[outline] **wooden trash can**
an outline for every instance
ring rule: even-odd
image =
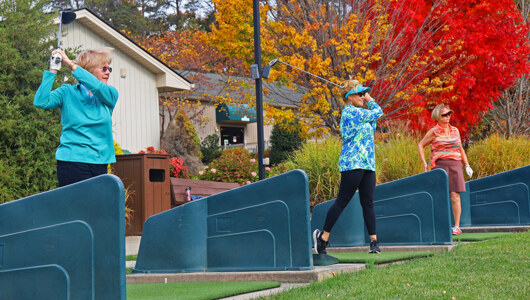
[[[116,163],[112,165],[112,172],[121,179],[125,187],[130,195],[126,206],[132,209],[132,216],[126,226],[126,236],[141,235],[144,222],[151,216],[164,211],[171,209],[170,176],[169,170],[170,164],[170,155],[164,154],[136,154],[116,155]]]

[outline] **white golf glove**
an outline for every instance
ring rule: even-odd
[[[61,68],[61,64],[62,58],[61,54],[57,53],[52,55],[50,59],[50,70],[55,70],[59,71]]]
[[[472,168],[468,165],[466,165],[465,168],[465,170],[469,178],[471,178],[473,174],[473,172]]]

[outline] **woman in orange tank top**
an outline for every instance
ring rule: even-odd
[[[437,125],[428,131],[424,137],[417,146],[419,155],[423,164],[423,168],[425,172],[430,170],[425,158],[424,149],[427,145],[431,144],[431,169],[441,168],[445,170],[448,175],[450,196],[455,225],[452,229],[452,234],[461,235],[460,225],[461,209],[460,192],[465,192],[465,182],[462,170],[462,161],[464,162],[467,175],[471,177],[473,172],[468,162],[467,157],[461,143],[461,139],[458,129],[450,124],[450,118],[453,111],[447,106],[443,104],[438,104],[433,111],[431,116],[433,120],[437,121]]]

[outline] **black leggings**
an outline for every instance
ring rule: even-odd
[[[341,181],[338,196],[333,205],[329,208],[324,225],[323,230],[327,232],[330,232],[342,212],[354,195],[358,188],[360,201],[363,211],[364,222],[369,235],[376,235],[376,220],[374,208],[374,194],[376,183],[376,176],[374,171],[359,169],[352,170],[341,172]]]

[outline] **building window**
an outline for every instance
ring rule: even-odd
[[[238,127],[222,127],[220,128],[221,132],[221,146],[233,145],[236,144],[243,144],[244,142],[244,128]]]

